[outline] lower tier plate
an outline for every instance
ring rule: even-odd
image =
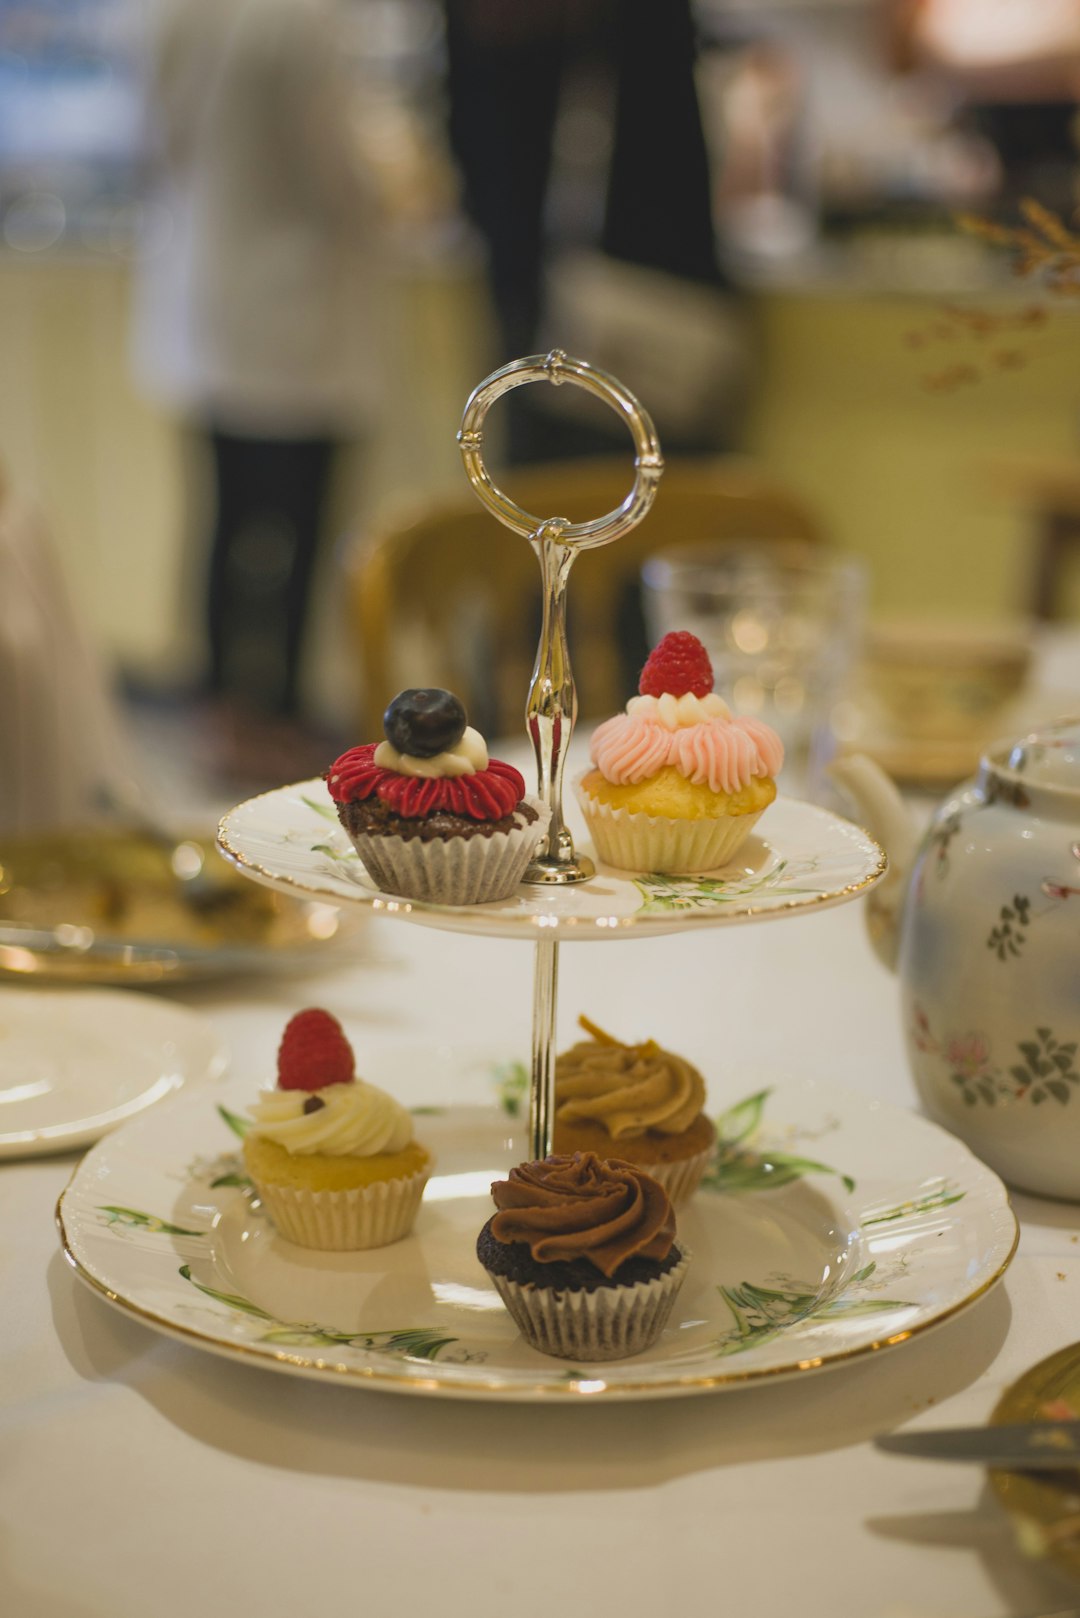
[[[919,1117],[816,1082],[797,1081],[742,1099],[717,1119],[721,1145],[707,1184],[679,1214],[679,1236],[694,1256],[670,1323],[654,1349],[625,1361],[589,1366],[547,1358],[524,1344],[475,1256],[475,1238],[492,1211],[489,1184],[526,1155],[525,1119],[514,1115],[521,1097],[503,1076],[503,1104],[419,1109],[415,1130],[437,1159],[413,1235],[389,1247],[355,1254],[312,1254],[279,1238],[245,1183],[238,1134],[253,1091],[235,1079],[214,1101],[204,1091],[180,1098],[113,1133],[87,1154],[60,1201],[57,1214],[65,1254],[81,1278],[98,1293],[139,1320],[192,1346],[286,1372],[392,1391],[492,1400],[642,1399],[730,1388],[756,1379],[794,1376],[903,1342],[975,1301],[1002,1276],[1014,1252],[1018,1230],[1004,1187],[958,1140]]]

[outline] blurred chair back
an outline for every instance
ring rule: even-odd
[[[490,735],[516,734],[521,728],[540,624],[539,567],[529,544],[493,519],[466,488],[457,496],[431,502],[380,528],[352,553],[347,567],[351,617],[363,682],[360,731],[365,740],[380,737],[382,711],[398,689],[436,685],[454,690],[464,701],[472,722]],[[670,546],[712,542],[819,541],[819,527],[800,501],[741,457],[669,460],[651,513],[628,535],[578,558],[570,581],[568,619],[575,678],[582,715],[593,717],[612,712],[626,700],[628,656],[636,658],[640,631],[639,577],[642,563],[650,554]],[[535,465],[495,475],[495,482],[538,519],[560,516],[576,521],[599,517],[620,504],[632,484],[631,461],[625,456]]]

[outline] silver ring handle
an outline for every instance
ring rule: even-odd
[[[664,463],[652,418],[632,393],[611,375],[555,348],[547,356],[533,356],[513,361],[494,372],[469,395],[457,437],[467,475],[478,498],[506,527],[531,540],[547,522],[558,523],[559,543],[575,549],[587,549],[610,543],[635,526],[651,508]],[[482,459],[483,423],[490,408],[500,397],[518,387],[538,381],[579,386],[611,407],[626,423],[635,446],[634,483],[627,497],[615,510],[595,519],[574,524],[555,516],[537,517],[527,512],[493,483]]]

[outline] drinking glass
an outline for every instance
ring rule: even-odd
[[[653,644],[671,630],[690,630],[704,643],[713,664],[716,688],[737,713],[759,716],[777,729],[785,745],[785,782],[788,788],[818,801],[831,795],[823,772],[836,747],[834,723],[859,646],[866,596],[866,570],[859,560],[812,545],[760,542],[754,545],[714,544],[671,548],[648,559],[643,568],[643,596],[646,624]]]

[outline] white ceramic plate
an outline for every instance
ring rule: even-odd
[[[25,989],[0,988],[0,1158],[30,1156],[82,1147],[188,1084],[220,1075],[225,1067],[225,1052],[212,1028],[195,1013],[130,992],[101,989]]]
[[[448,930],[527,938],[573,934],[576,939],[617,937],[633,926],[656,934],[677,931],[690,924],[727,924],[840,903],[867,889],[886,870],[885,854],[865,831],[821,808],[792,799],[777,798],[732,864],[709,876],[675,877],[617,872],[599,862],[595,878],[574,887],[551,888],[523,885],[511,899],[491,904],[452,907],[407,900],[377,890],[341,826],[324,782],[315,780],[273,790],[235,807],[220,822],[218,841],[224,853],[251,876],[273,887],[341,903],[347,900]],[[584,839],[577,846],[592,854]]]
[[[629,1360],[589,1367],[547,1358],[524,1345],[474,1254],[476,1235],[493,1210],[488,1186],[524,1155],[524,1122],[492,1104],[423,1111],[415,1127],[438,1158],[413,1235],[387,1248],[356,1254],[311,1254],[279,1238],[243,1182],[236,1116],[252,1099],[251,1087],[233,1079],[218,1110],[208,1096],[195,1094],[129,1125],[91,1150],[59,1203],[58,1218],[65,1255],[88,1286],[147,1324],[196,1347],[285,1371],[393,1391],[500,1400],[646,1398],[722,1389],[760,1378],[795,1375],[905,1341],[975,1301],[1002,1276],[1015,1248],[1017,1228],[1003,1185],[953,1137],[919,1117],[808,1080],[742,1099],[717,1120],[722,1143],[711,1182],[679,1216],[679,1234],[694,1256],[671,1321],[655,1348]],[[505,1085],[504,1099],[515,1104],[521,1085]]]

